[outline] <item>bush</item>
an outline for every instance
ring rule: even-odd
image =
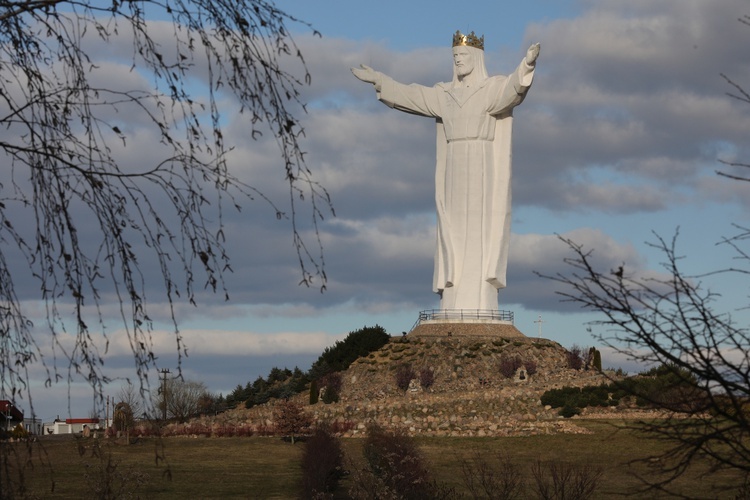
[[[620,397],[624,397],[627,393],[623,392],[617,393],[613,385],[609,384],[603,384],[598,386],[591,386],[582,388],[572,387],[567,387],[559,389],[552,389],[545,392],[541,397],[542,404],[551,406],[557,408],[568,406],[583,408],[591,406],[598,406],[603,407],[616,405]]]
[[[582,360],[584,369],[589,370],[592,366],[595,349],[593,346],[588,348],[580,348],[581,353],[580,353]]]
[[[479,499],[480,498],[512,500],[522,497],[525,487],[520,469],[507,454],[497,453],[495,464],[486,460],[480,452],[476,452],[470,461],[462,460],[461,465],[464,485],[469,492],[471,498]]]
[[[698,383],[694,376],[684,369],[668,364],[662,364],[630,380],[634,381],[628,386],[624,386],[624,389],[637,396],[637,403],[642,406],[650,405],[675,411],[704,411],[706,404],[706,400],[709,395],[698,387]]]
[[[537,373],[538,367],[537,362],[531,359],[524,362],[524,366],[528,375],[531,376]]]
[[[313,405],[317,404],[319,397],[319,390],[318,385],[316,380],[313,380],[310,384],[309,401],[309,405]]]
[[[340,442],[333,434],[330,428],[326,426],[320,426],[306,442],[302,457],[302,474],[300,498],[305,499],[320,498],[321,494],[326,495],[331,494],[335,491],[344,472],[343,465],[343,452]]]
[[[743,482],[739,487],[737,491],[734,496],[736,500],[742,499],[746,499],[750,498],[750,472],[745,474]]]
[[[567,352],[566,355],[568,367],[575,370],[580,370],[584,367],[583,353],[583,349],[579,346],[574,344]]]
[[[94,440],[90,450],[90,458],[83,463],[83,480],[87,490],[85,498],[141,498],[141,489],[145,489],[150,482],[150,477],[137,469],[134,465],[125,466],[113,458],[113,454],[110,447],[104,448],[99,440]],[[79,454],[86,459],[87,449],[79,445]]]
[[[633,398],[638,406],[653,406],[681,411],[704,411],[706,401],[706,394],[694,386],[694,381],[685,378],[685,374],[677,372],[668,366],[661,366],[637,376],[606,384],[581,388],[569,387],[548,390],[540,397],[542,404],[556,408],[571,407],[575,408],[616,406],[625,398]]]
[[[531,490],[535,492],[540,499],[569,500],[587,500],[593,496],[602,476],[602,468],[592,466],[579,466],[558,462],[543,462],[538,459],[531,469],[533,480]]]
[[[516,372],[522,365],[520,358],[516,357],[506,357],[508,356],[500,358],[499,369],[501,374],[506,378],[510,378],[514,377]]]
[[[352,430],[356,428],[356,423],[350,420],[336,420],[327,425],[328,430],[334,435],[338,434],[342,434]]]
[[[198,421],[194,421],[184,426],[184,435],[193,436],[201,436],[210,437],[212,433],[211,427],[205,423]]]
[[[134,416],[130,405],[125,402],[120,402],[115,405],[113,413],[113,426],[115,430],[123,432],[128,431],[134,427]]]
[[[416,374],[411,365],[409,364],[402,364],[396,369],[395,378],[396,384],[399,389],[406,391],[409,387],[411,380],[416,379]]]
[[[320,378],[333,371],[344,371],[357,359],[379,349],[389,341],[390,337],[382,327],[377,325],[373,327],[366,327],[349,333],[343,341],[338,341],[331,347],[326,348],[319,358],[313,364],[310,370],[311,378]]]
[[[570,418],[581,413],[581,409],[571,404],[567,404],[561,408],[558,413],[561,416],[565,418]]]
[[[577,404],[580,399],[581,389],[576,387],[564,387],[559,389],[551,389],[542,394],[540,399],[543,405],[548,405],[554,408],[560,408],[570,403]]]
[[[368,470],[382,482],[390,491],[397,492],[403,498],[435,498],[431,492],[433,484],[424,460],[414,440],[409,435],[402,431],[389,432],[376,425],[370,426],[363,444],[363,453],[368,466]]]
[[[269,384],[273,384],[277,382],[284,382],[292,376],[292,371],[287,368],[281,369],[277,367],[273,367],[270,371],[266,379]]]
[[[284,436],[289,436],[293,445],[296,436],[306,432],[312,424],[312,418],[303,410],[302,405],[290,400],[279,400],[276,405],[273,412],[274,423],[277,432]]]
[[[29,435],[28,431],[24,428],[22,424],[19,423],[16,427],[13,428],[11,435],[14,439],[26,439],[30,436]]]
[[[338,402],[340,398],[340,394],[343,384],[341,374],[337,372],[332,372],[323,377],[320,383],[321,386],[324,390],[321,398],[324,403],[327,404]]]
[[[601,354],[599,350],[594,348],[593,367],[596,371],[601,372],[602,370],[602,363]]]
[[[424,368],[420,370],[419,378],[421,387],[425,389],[429,389],[434,383],[435,378],[433,370],[428,368]]]

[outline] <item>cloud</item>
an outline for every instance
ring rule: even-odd
[[[547,311],[574,312],[578,310],[578,306],[563,302],[558,292],[563,291],[558,283],[541,276],[555,277],[559,274],[569,275],[573,269],[563,263],[574,256],[565,241],[569,240],[593,252],[591,262],[605,273],[624,264],[628,266],[629,271],[641,274],[649,272],[647,262],[632,244],[618,242],[601,230],[590,228],[582,228],[558,235],[533,234],[515,235],[511,240],[509,264],[508,287],[500,292],[500,302],[504,304],[516,304],[528,309]]]
[[[719,74],[750,87],[749,28],[736,20],[746,12],[746,0],[707,2],[702,0],[581,0],[573,14],[528,25],[518,47],[487,47],[488,65],[492,72],[511,72],[529,43],[541,41],[542,49],[535,84],[514,118],[514,209],[523,216],[511,240],[508,287],[500,292],[501,307],[574,319],[578,310],[561,301],[556,284],[539,276],[570,272],[564,261],[571,253],[555,232],[591,250],[597,267],[605,272],[623,265],[637,276],[662,277],[643,241],[658,219],[696,226],[701,238],[712,227],[746,215],[750,205],[746,185],[716,177],[717,158],[733,161],[749,160],[750,106],[726,95],[735,90]],[[316,231],[310,221],[309,197],[294,200],[298,227],[315,255],[318,236],[323,243],[328,280],[326,293],[302,285],[288,218],[276,219],[276,208],[290,216],[293,210],[278,147],[270,132],[253,140],[250,120],[227,95],[221,94],[225,141],[234,147],[227,159],[232,173],[270,198],[275,208],[258,196],[252,201],[240,196],[240,212],[227,205],[222,213],[233,272],[225,276],[231,301],[198,289],[198,308],[177,297],[173,305],[190,356],[183,365],[186,377],[206,382],[211,389],[225,392],[267,373],[271,366],[308,367],[319,353],[367,318],[387,318],[435,306],[438,298],[431,291],[434,244],[434,121],[389,110],[376,100],[372,87],[355,80],[349,69],[363,62],[402,81],[427,85],[450,79],[450,49],[445,45],[423,46],[389,37],[386,28],[379,41],[302,35],[296,37],[313,81],[301,89],[307,105],[303,142],[308,166],[332,198],[337,217],[326,211]],[[161,366],[175,367],[175,339],[169,328],[171,314],[154,256],[134,240],[143,271],[150,316],[156,322],[153,342]],[[134,169],[159,162],[161,147],[143,115],[123,107],[105,116],[127,134],[126,141],[111,144],[126,169]],[[96,84],[120,89],[143,86],[150,81],[131,69],[132,42],[126,36],[90,46],[99,66]],[[99,290],[110,345],[104,367],[116,379],[133,378],[132,355],[121,323],[120,298],[104,285]],[[26,310],[39,331],[40,346],[48,353],[45,323],[47,310],[38,303],[39,284],[28,274],[15,281]],[[93,405],[90,388],[77,381],[69,392],[76,402],[73,416],[86,416]],[[96,249],[99,240],[94,219],[81,216],[78,235]],[[42,405],[64,407],[68,392],[59,384],[36,400]],[[191,89],[201,92],[208,71],[201,56],[197,58]],[[604,348],[604,366],[642,369]],[[153,32],[163,47],[174,47],[173,30],[160,27]],[[33,214],[13,211],[14,223],[33,231]],[[3,246],[3,254],[16,269],[28,269],[28,263]],[[205,210],[213,231],[220,215],[214,198]],[[154,211],[169,218],[169,200],[155,196]],[[705,220],[684,220],[683,210],[699,211],[705,207]],[[298,75],[301,66],[289,59],[283,66]],[[72,317],[64,298],[59,298],[62,317]],[[7,169],[0,180],[5,189],[13,185]],[[568,342],[581,341],[561,330],[557,333]],[[458,24],[453,13],[439,22]],[[181,280],[183,271],[177,264],[171,272]],[[25,181],[17,172],[13,180],[22,186]]]
[[[541,40],[543,49],[536,83],[518,115],[516,158],[520,203],[542,204],[559,209],[596,209],[653,212],[703,196],[701,178],[712,175],[717,159],[715,143],[729,143],[748,153],[742,137],[750,124],[750,108],[738,105],[724,94],[731,89],[719,74],[724,71],[747,77],[750,59],[743,47],[749,35],[747,28],[736,20],[744,6],[738,1],[724,3],[720,6],[695,1],[650,3],[606,1],[588,4],[580,16],[531,25],[527,30],[527,40]],[[603,190],[615,193],[604,206],[599,191],[581,192],[568,200],[559,194],[576,188],[575,182],[592,169],[602,170],[619,179],[627,178],[634,189],[659,189],[669,203],[633,203],[633,198],[616,195],[617,185],[603,186]],[[541,177],[554,179],[557,189],[532,198],[526,184]],[[691,198],[676,195],[683,189],[695,192]]]
[[[655,218],[673,216],[679,225],[685,207],[721,208],[714,220],[729,223],[728,214],[750,210],[746,185],[715,177],[719,157],[733,162],[750,158],[746,137],[750,124],[750,106],[724,95],[734,90],[719,74],[750,86],[750,53],[746,50],[750,29],[736,20],[746,9],[744,0],[713,2],[693,0],[634,1],[584,0],[577,15],[528,25],[521,47],[540,40],[543,50],[531,94],[516,111],[514,125],[514,209],[527,215],[512,237],[508,288],[500,292],[501,303],[536,311],[571,311],[560,303],[553,284],[536,275],[564,272],[567,252],[555,232],[593,249],[601,269],[612,269],[624,263],[638,273],[657,273],[640,243]],[[450,79],[450,50],[444,46],[402,50],[400,44],[303,35],[296,38],[312,77],[312,84],[301,89],[307,105],[302,142],[308,166],[331,197],[336,216],[325,210],[317,228],[312,225],[309,193],[292,203],[278,146],[270,132],[253,140],[251,117],[238,113],[237,104],[222,94],[224,137],[234,148],[226,158],[233,174],[271,199],[238,197],[241,211],[228,203],[220,213],[213,198],[204,210],[213,232],[222,216],[232,271],[225,277],[231,301],[198,289],[198,309],[175,297],[174,307],[191,351],[216,361],[235,355],[249,357],[311,355],[336,338],[313,325],[299,328],[317,330],[308,336],[291,328],[261,332],[234,328],[240,320],[316,321],[328,314],[386,315],[432,307],[437,300],[431,289],[435,230],[434,201],[435,121],[394,111],[376,101],[374,90],[351,75],[350,68],[363,62],[402,81],[428,85]],[[112,117],[128,137],[111,145],[128,169],[158,163],[161,145],[143,116],[123,107]],[[132,45],[125,35],[111,44],[91,45],[101,64],[96,83],[117,88],[145,85],[144,75],[130,70]],[[138,240],[132,241],[142,267],[150,316],[158,323],[157,346],[169,353],[171,339],[161,330],[172,316],[156,259]],[[328,281],[326,293],[299,285],[301,277],[289,218],[276,218],[276,208],[289,217],[294,209],[310,252],[317,256],[317,237],[323,243]],[[112,330],[112,353],[123,360],[128,352],[121,331],[120,298],[107,285],[99,289],[103,317]],[[37,325],[43,325],[47,311],[37,303],[39,284],[31,275],[22,275],[15,284]],[[511,48],[487,51],[488,65],[496,72],[509,73],[523,55]],[[81,215],[79,237],[97,249],[101,239],[91,215]],[[34,231],[33,214],[17,210],[12,214],[15,225]],[[173,222],[169,200],[155,195],[153,210]],[[4,190],[27,181],[6,169],[0,179]],[[27,270],[29,264],[5,246],[3,252],[17,270]],[[197,57],[194,88],[200,92],[207,70]],[[172,274],[181,280],[185,270],[173,261]],[[156,31],[166,46],[172,30]],[[3,191],[4,202],[12,204],[10,191]],[[71,312],[60,298],[64,318]],[[289,60],[289,70],[298,71],[300,66]],[[200,289],[204,276],[195,275]]]
[[[188,352],[188,356],[274,356],[308,354],[317,355],[343,337],[340,333],[335,334],[327,332],[281,332],[263,333],[248,331],[206,330],[186,329],[179,332]],[[153,332],[154,351],[158,355],[167,355],[174,352],[175,344],[173,332],[160,330]],[[122,340],[125,336],[120,332],[114,334],[110,343],[110,352],[112,356],[127,356],[130,352],[130,346]]]
[[[644,3],[606,2],[590,6],[577,17],[530,25],[525,38],[543,42],[537,78],[528,97],[516,114],[514,156],[514,206],[551,209],[559,216],[593,213],[638,214],[662,212],[693,201],[724,203],[728,195],[743,200],[736,186],[713,179],[717,150],[744,155],[744,132],[750,125],[750,113],[723,95],[724,83],[715,71],[718,58],[741,69],[748,65],[748,55],[735,48],[748,34],[730,16],[724,21],[728,27],[720,43],[711,34],[730,10],[704,12],[701,3],[690,2],[684,12],[674,3],[656,8]],[[401,52],[378,43],[303,36],[297,38],[312,76],[312,85],[303,89],[310,106],[303,118],[308,165],[332,198],[337,217],[327,212],[316,233],[309,223],[309,207],[302,199],[295,202],[299,227],[314,254],[318,235],[323,241],[329,281],[325,295],[298,285],[301,279],[291,235],[291,220],[275,218],[275,210],[258,196],[255,201],[240,200],[244,209],[222,212],[233,273],[226,276],[231,299],[236,304],[292,304],[317,310],[345,304],[431,304],[436,299],[430,290],[434,239],[434,121],[390,110],[376,101],[372,87],[356,80],[348,69],[363,61],[406,82],[429,84],[450,78],[449,51],[425,48]],[[225,137],[234,147],[228,158],[232,172],[270,198],[280,211],[293,213],[277,147],[270,134],[254,140],[249,135],[251,117],[228,112]],[[132,165],[153,165],[158,146],[144,123],[124,112],[119,118],[129,135],[125,145],[117,145],[124,159]],[[533,279],[519,279],[530,292],[503,291],[530,308],[549,303],[531,292]],[[112,61],[105,75],[136,86],[140,77]],[[512,252],[510,273],[520,276],[534,267],[526,255],[520,264],[513,255],[524,255],[526,249]],[[512,57],[492,52],[493,64],[507,73],[516,63]],[[159,274],[152,259],[143,258],[144,274],[149,279]],[[539,258],[538,268],[562,264],[558,254]],[[221,297],[205,296],[202,303],[221,310]],[[156,200],[155,211],[168,214],[168,200]],[[152,297],[159,298],[161,283],[151,280]],[[212,220],[219,215],[207,207]]]
[[[606,2],[587,6],[580,16],[531,25],[527,29],[526,42],[541,40],[543,48],[537,78],[528,98],[516,114],[514,185],[516,206],[539,206],[570,212],[598,210],[614,213],[658,212],[709,194],[715,203],[724,202],[717,194],[702,191],[702,179],[713,174],[716,163],[716,145],[728,143],[745,152],[744,132],[750,125],[750,113],[723,94],[730,89],[718,73],[731,68],[744,76],[750,61],[742,47],[749,33],[736,19],[741,3],[735,0],[716,8],[701,2],[665,2],[655,6],[645,3]],[[347,187],[345,193],[335,192],[345,209],[350,193],[359,195],[358,185],[379,186],[383,179],[404,179],[404,184],[414,186],[412,171],[419,171],[426,182],[434,156],[431,121],[393,112],[376,103],[371,87],[354,80],[347,68],[363,61],[404,82],[428,84],[448,79],[449,63],[447,55],[435,48],[398,52],[371,43],[363,45],[338,39],[311,40],[302,40],[313,74],[312,100],[337,113],[315,114],[313,132],[326,130],[326,143],[338,145],[338,152],[316,142],[315,154],[334,157],[330,162],[318,155],[327,178],[341,178]],[[426,210],[429,191],[419,188],[420,207],[408,206],[404,197],[393,198],[392,210]],[[390,196],[399,189],[377,189],[378,196]],[[515,62],[509,58],[499,71],[509,71]],[[360,206],[366,206],[366,200],[357,195]],[[379,177],[364,178],[370,171]],[[362,169],[347,170],[354,164]]]

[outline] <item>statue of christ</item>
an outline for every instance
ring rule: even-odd
[[[511,216],[511,138],[513,109],[522,102],[532,82],[540,45],[535,43],[528,50],[526,56],[514,72],[508,76],[488,76],[484,61],[484,38],[457,33],[453,37],[453,78],[451,82],[439,83],[432,87],[403,84],[365,65],[351,70],[358,79],[374,85],[379,100],[391,108],[435,119],[437,124],[436,203],[438,224],[433,285],[433,290],[441,296],[441,309],[498,310],[498,290],[505,287]]]

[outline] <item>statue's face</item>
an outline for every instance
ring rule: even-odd
[[[456,68],[456,74],[461,77],[464,77],[470,74],[474,68],[474,59],[466,46],[458,46],[453,48],[454,64]]]

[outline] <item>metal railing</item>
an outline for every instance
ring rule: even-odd
[[[412,330],[425,321],[438,321],[442,320],[451,321],[459,321],[488,320],[510,322],[512,325],[514,321],[514,315],[513,311],[493,310],[450,309],[432,309],[420,311],[418,319],[412,328]]]

